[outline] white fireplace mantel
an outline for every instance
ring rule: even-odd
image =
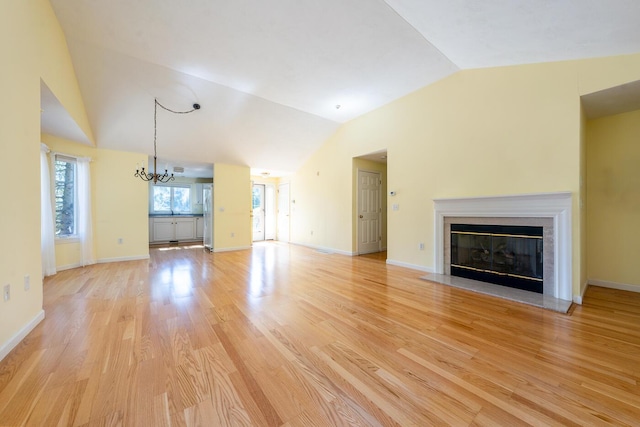
[[[553,218],[554,252],[554,282],[553,297],[568,301],[572,301],[572,192],[556,192],[554,193],[544,193],[504,196],[434,199],[435,213],[435,259],[436,273],[444,274],[444,217],[506,217],[529,218]]]

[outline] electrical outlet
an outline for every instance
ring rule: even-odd
[[[310,232],[310,235],[313,235],[314,233],[312,229]]]
[[[235,237],[235,233],[233,232],[231,232],[231,236],[232,238]]]
[[[30,287],[30,277],[29,275],[25,275],[24,278],[24,289],[25,291],[29,291]]]
[[[123,238],[119,237],[117,241],[119,245],[123,244]]]
[[[424,243],[419,243],[419,250],[424,250],[425,246]]]
[[[10,300],[10,284],[6,284],[3,289],[3,297],[5,302],[9,300]]]

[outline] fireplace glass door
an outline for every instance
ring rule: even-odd
[[[451,224],[451,275],[473,279],[540,293],[543,293],[543,227],[485,225]]]

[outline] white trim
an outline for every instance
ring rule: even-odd
[[[239,247],[235,247],[219,248],[214,248],[213,251],[214,253],[221,252],[229,252],[234,251],[251,249],[253,247],[249,246],[243,246]]]
[[[572,301],[572,192],[566,192],[517,195],[443,199],[434,199],[435,217],[435,259],[436,273],[444,274],[444,218],[453,216],[460,217],[553,217],[554,229],[554,284],[553,297],[568,301]]]
[[[588,283],[585,283],[580,293],[580,295],[574,295],[573,297],[573,301],[575,304],[582,305],[583,303],[584,296],[589,285]]]
[[[355,252],[345,251],[337,249],[309,244],[296,242],[289,242],[289,243],[300,246],[306,247],[320,251],[326,252],[329,253],[334,253],[349,256],[355,256],[359,255]]]
[[[434,273],[435,273],[434,269],[433,268],[417,265],[403,262],[390,259],[387,259],[386,262],[387,264],[411,269],[423,272]]]
[[[1,347],[0,348],[0,361],[2,361],[33,329],[45,318],[45,314],[44,310],[40,310],[38,314],[22,328]]]
[[[148,254],[144,256],[118,257],[114,258],[108,258],[99,259],[95,262],[101,264],[103,263],[120,262],[140,260],[146,260],[151,258]],[[69,264],[60,266],[56,266],[57,271],[62,271],[81,267],[83,266],[79,263]]]
[[[65,236],[59,237],[61,236],[55,236],[55,243],[56,245],[61,244],[69,244],[80,243],[80,240],[77,234],[73,235]]]
[[[83,266],[79,263],[75,263],[73,264],[69,264],[60,266],[56,266],[56,268],[58,272],[71,269],[82,267]]]
[[[119,262],[128,261],[145,260],[150,259],[150,255],[143,255],[141,256],[120,257],[110,258],[105,258],[99,259],[98,258],[97,263],[104,263]]]
[[[583,303],[584,296],[589,286],[589,282],[585,282],[581,288],[580,294],[578,295],[574,295],[572,299],[575,304],[582,305]]]
[[[608,281],[601,280],[597,279],[588,279],[587,284],[590,285],[597,286],[619,290],[634,292],[640,292],[640,285],[627,284]]]

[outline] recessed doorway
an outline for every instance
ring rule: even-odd
[[[353,251],[359,255],[386,251],[387,247],[387,162],[386,150],[361,156],[353,159],[354,183],[354,213],[353,226],[354,230],[353,237]]]
[[[275,186],[271,184],[260,184],[254,183],[252,189],[252,241],[274,240],[276,236],[275,198]]]

